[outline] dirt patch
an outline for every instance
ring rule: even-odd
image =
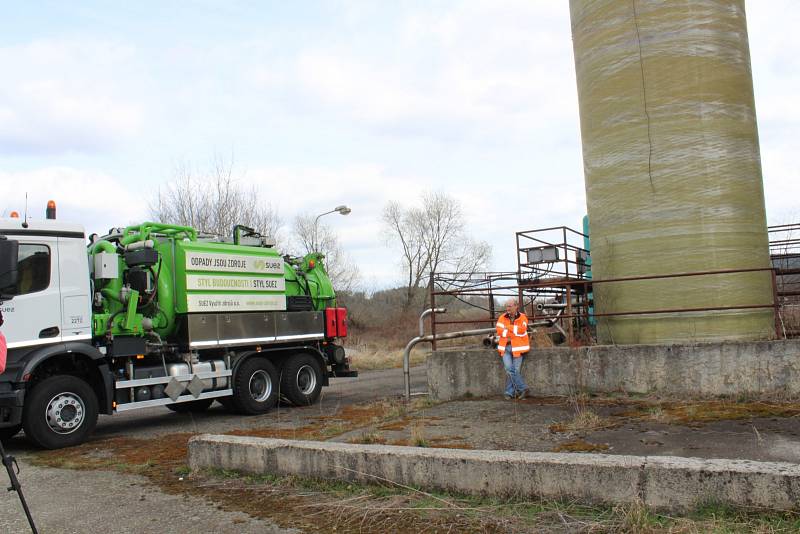
[[[438,448],[462,449],[469,450],[474,450],[473,446],[466,442],[466,437],[456,435],[454,436],[442,436],[430,438],[431,447]]]
[[[401,431],[406,430],[408,426],[420,421],[421,418],[406,416],[398,420],[378,426],[378,430],[389,431]],[[434,426],[436,425],[435,421],[439,421],[443,418],[435,416],[427,416],[423,418],[425,424],[429,426]]]
[[[388,431],[401,431],[406,429],[412,422],[411,418],[405,417],[396,421],[386,424],[384,424],[378,427],[379,430]]]
[[[609,444],[590,443],[582,439],[576,439],[562,443],[553,448],[551,452],[601,452],[609,450]]]

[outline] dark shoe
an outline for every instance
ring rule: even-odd
[[[519,393],[517,397],[520,400],[524,399],[529,393],[529,389],[526,388]]]

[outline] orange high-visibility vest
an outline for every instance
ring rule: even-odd
[[[498,350],[501,356],[504,354],[507,343],[511,343],[513,357],[519,357],[524,353],[530,351],[530,342],[527,329],[528,325],[528,320],[525,314],[519,312],[519,316],[512,322],[507,313],[505,313],[500,316],[496,325],[496,330],[498,338]]]

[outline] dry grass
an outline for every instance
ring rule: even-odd
[[[544,331],[540,329],[535,329],[530,336],[531,346],[537,348],[544,348],[553,347],[554,344],[550,336]]]
[[[618,417],[627,417],[668,424],[678,424],[690,426],[700,426],[714,421],[733,420],[745,420],[755,418],[795,418],[800,417],[800,403],[754,402],[739,402],[720,400],[710,400],[708,401],[666,401],[651,405],[644,404],[631,411],[622,412]]]
[[[361,370],[374,370],[398,368],[402,368],[403,364],[403,349],[397,350],[366,346],[362,346],[355,350],[347,352],[351,359],[351,366],[356,369]],[[410,361],[412,366],[419,365],[425,362],[428,353],[423,348],[412,351]]]
[[[428,447],[429,444],[425,437],[424,421],[419,421],[412,426],[411,437],[411,442],[413,446],[420,447]]]
[[[608,418],[602,417],[590,408],[591,401],[587,395],[583,394],[569,396],[569,402],[574,411],[574,415],[571,420],[552,424],[549,427],[550,431],[558,433],[573,432],[580,432],[613,427],[619,423]]]

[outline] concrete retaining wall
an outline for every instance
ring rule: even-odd
[[[768,342],[710,343],[686,345],[642,345],[536,349],[527,356],[521,370],[534,395],[565,395],[577,391],[600,392],[626,391],[633,393],[656,393],[691,396],[707,396],[753,394],[800,394],[800,339]],[[504,388],[505,376],[497,351],[483,350],[443,350],[432,353],[427,362],[429,392],[434,399],[449,400],[467,395],[480,396],[499,395]]]
[[[574,499],[587,503],[620,504],[639,502],[658,509],[684,510],[709,502],[739,506],[778,509],[795,509],[800,507],[800,465],[727,460],[587,454],[539,453],[504,451],[479,451],[295,441],[248,437],[203,435],[189,441],[189,464],[193,469],[210,468],[229,469],[255,474],[296,475],[315,478],[367,482],[388,481],[403,485],[461,493],[525,498]]]

